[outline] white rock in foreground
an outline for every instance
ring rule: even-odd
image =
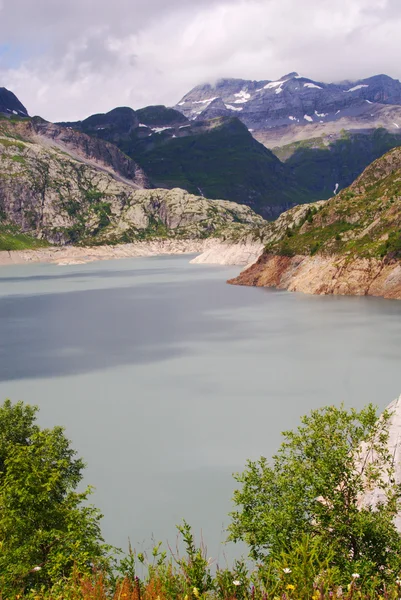
[[[395,484],[401,484],[401,395],[399,398],[390,403],[386,409],[390,414],[388,425],[388,449],[392,459],[392,464],[394,468]],[[381,502],[385,501],[385,493],[380,488],[375,488],[371,490],[367,490],[360,500],[359,504],[362,508],[371,506],[373,508]],[[374,461],[375,457],[371,448],[366,448],[362,451],[360,462],[365,464]],[[398,514],[395,520],[396,527],[401,533],[401,514]],[[386,474],[383,474],[383,479],[386,483],[388,479]]]

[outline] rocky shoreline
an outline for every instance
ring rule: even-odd
[[[360,295],[378,296],[390,299],[401,299],[401,262],[397,261],[360,258],[354,259],[332,256],[295,256],[291,257],[269,254],[263,254],[256,263],[246,269],[237,277],[228,281],[229,284],[267,287],[320,295]]]
[[[200,255],[192,260],[193,263],[232,265],[238,265],[243,266],[255,261],[262,251],[263,247],[261,243],[227,243],[214,239],[200,240],[196,239],[188,240],[156,240],[116,245],[112,246],[108,245],[88,247],[68,246],[50,247],[33,250],[5,251],[0,251],[0,266],[29,263],[51,263],[61,265],[83,264],[94,261],[163,255],[190,254],[196,253]]]

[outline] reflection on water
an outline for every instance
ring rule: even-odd
[[[44,425],[64,424],[75,447],[88,463],[86,481],[96,487],[94,501],[105,512],[104,533],[109,542],[124,546],[128,537],[135,543],[149,542],[152,538],[175,541],[175,526],[184,516],[207,541],[210,554],[215,554],[230,507],[230,498],[235,485],[230,473],[242,469],[246,459],[272,454],[280,442],[280,431],[296,426],[300,416],[314,407],[342,402],[359,408],[370,400],[382,408],[400,392],[401,302],[369,298],[313,297],[270,290],[226,286],[225,281],[239,269],[188,264],[188,257],[164,257],[105,262],[67,267],[40,265],[7,267],[0,269],[0,398],[22,399],[41,406],[40,421]]]

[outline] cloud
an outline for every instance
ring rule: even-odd
[[[401,12],[399,0],[249,0],[199,0],[195,3],[184,0],[92,0],[62,2],[58,0],[0,0],[0,38],[8,50],[0,55],[0,84],[14,91],[32,114],[40,114],[50,120],[74,120],[124,104],[135,108],[156,103],[174,104],[194,85],[221,77],[240,77],[248,79],[272,79],[294,70],[310,77],[327,81],[359,78],[382,72],[397,77],[401,76],[399,63]]]

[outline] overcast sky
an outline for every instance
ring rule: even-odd
[[[361,78],[380,73],[401,78],[401,0],[0,0],[0,84],[16,93],[31,115],[38,114],[49,120],[75,120],[122,105],[138,108],[151,104],[174,104],[195,85],[222,77],[240,77],[246,79],[275,79],[290,71],[324,81]]]

